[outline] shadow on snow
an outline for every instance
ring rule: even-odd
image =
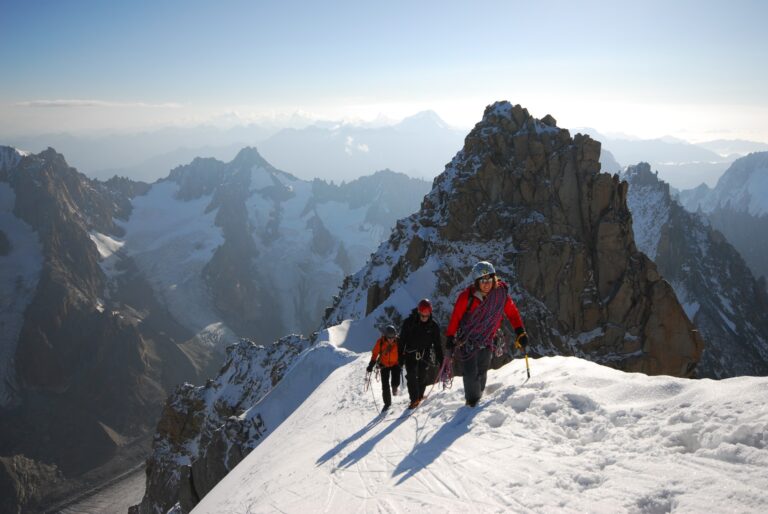
[[[376,426],[382,422],[385,417],[385,413],[381,413],[375,417],[359,430],[342,441],[317,459],[316,464],[318,466],[324,464],[340,453],[345,448],[350,444],[364,435]]]
[[[393,473],[393,477],[402,474],[404,475],[398,480],[397,485],[402,483],[422,469],[426,468],[440,456],[444,450],[451,446],[457,439],[468,432],[470,423],[480,410],[479,406],[475,408],[463,407],[456,411],[453,418],[441,426],[429,439],[417,443],[409,454],[398,464]]]
[[[358,462],[369,453],[375,447],[377,443],[383,439],[393,431],[401,424],[409,418],[407,411],[396,419],[380,432],[364,442],[357,448],[345,457],[339,463],[339,467],[348,467]],[[359,432],[363,432],[369,430],[373,427],[366,427],[349,438],[349,440],[360,437]],[[337,450],[335,448],[332,452]],[[340,445],[345,443],[340,443]]]

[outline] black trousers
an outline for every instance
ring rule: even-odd
[[[406,378],[410,401],[414,401],[422,399],[428,384],[428,372],[429,362],[426,357],[421,359],[417,360],[415,354],[406,354],[405,360],[406,374]]]
[[[486,385],[487,374],[490,364],[492,353],[489,347],[485,347],[477,352],[469,352],[475,354],[470,356],[462,355],[461,359],[467,359],[463,361],[463,381],[465,392],[465,400],[470,403],[476,403],[481,397]]]
[[[380,371],[382,387],[382,393],[384,405],[389,407],[391,404],[391,396],[390,381],[391,383],[391,388],[396,389],[400,384],[400,366],[396,366],[389,367],[382,367]]]

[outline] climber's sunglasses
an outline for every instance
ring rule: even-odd
[[[493,282],[495,275],[488,275],[481,277],[479,280],[480,283],[486,283]]]

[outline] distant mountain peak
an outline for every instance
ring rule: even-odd
[[[248,146],[241,149],[231,163],[237,166],[253,166],[258,165],[266,167],[271,167],[271,165],[261,156],[256,147]]]
[[[0,145],[0,171],[9,170],[15,166],[21,159],[29,154],[29,152],[23,151],[13,147]]]
[[[425,110],[403,119],[397,126],[400,128],[417,128],[427,126],[437,127],[443,129],[449,129],[451,128],[434,110]]]

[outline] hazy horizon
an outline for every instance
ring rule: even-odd
[[[460,2],[393,2],[375,6],[343,1],[330,5],[299,2],[261,3],[228,0],[215,6],[198,0],[116,4],[84,0],[69,2],[11,2],[4,6],[0,26],[0,55],[5,69],[0,94],[0,137],[61,133],[78,134],[126,133],[207,124],[224,127],[289,120],[297,113],[310,119],[349,120],[398,120],[424,110],[432,110],[449,124],[466,131],[480,119],[485,106],[501,99],[521,104],[538,118],[551,113],[562,127],[592,127],[604,133],[625,133],[641,138],[676,137],[693,142],[721,139],[743,139],[768,143],[768,71],[763,65],[768,36],[762,25],[768,13],[768,4],[757,1],[664,2],[656,1],[633,4],[550,2],[541,6],[523,2],[485,1],[469,6]]]

